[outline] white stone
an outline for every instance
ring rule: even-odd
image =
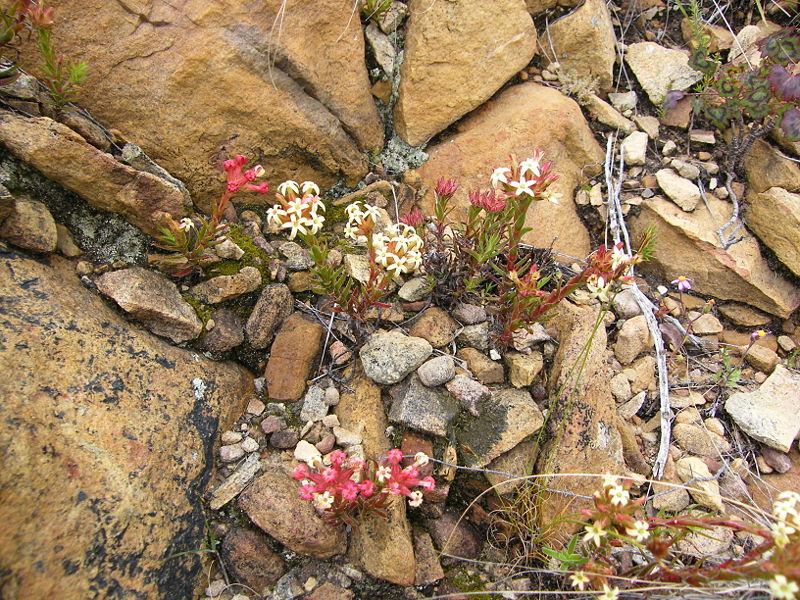
[[[251,437],[247,437],[242,441],[240,445],[243,451],[248,453],[255,452],[259,449],[259,445],[257,441]]]
[[[294,450],[294,456],[296,460],[307,463],[314,458],[321,460],[321,454],[317,448],[306,440],[300,440],[297,444]]]
[[[625,163],[630,166],[637,165],[642,165],[646,164],[646,152],[648,140],[649,139],[647,133],[640,131],[635,131],[628,135],[622,143],[622,150]]]
[[[679,175],[671,169],[660,169],[655,175],[658,183],[661,188],[668,197],[683,210],[689,212],[694,210],[701,198],[700,190],[695,184]]]

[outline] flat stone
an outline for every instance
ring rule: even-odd
[[[679,159],[675,159],[671,161],[670,166],[682,177],[689,180],[697,180],[700,175],[700,169],[695,165]]]
[[[482,535],[465,519],[461,518],[459,511],[451,510],[446,511],[439,517],[435,519],[429,519],[425,521],[425,527],[429,532],[436,548],[442,553],[467,559],[477,559],[480,555],[484,543]]]
[[[771,317],[764,313],[745,304],[731,303],[720,303],[718,306],[720,313],[734,324],[743,327],[760,327],[766,325],[771,322]]]
[[[300,419],[304,422],[321,420],[327,415],[329,406],[326,401],[324,389],[315,385],[311,385],[304,396],[303,405],[300,414]]]
[[[479,382],[483,384],[504,383],[505,378],[503,366],[500,362],[494,361],[475,348],[470,347],[461,348],[456,354],[456,357],[467,362],[468,368]]]
[[[284,429],[272,433],[269,440],[270,445],[279,449],[292,449],[299,443],[299,433],[294,429]]]
[[[761,241],[775,253],[779,260],[795,274],[800,276],[800,193],[791,193],[781,187],[772,187],[759,194],[749,194],[745,214],[748,227]]]
[[[636,108],[638,101],[637,95],[635,91],[630,91],[626,92],[611,92],[608,94],[609,100],[614,108],[622,112],[627,111],[632,111]]]
[[[389,415],[389,420],[422,432],[437,436],[446,437],[451,423],[458,413],[459,407],[457,401],[449,394],[434,388],[427,387],[416,377],[412,377],[405,394],[393,402]]]
[[[439,561],[439,557],[434,547],[430,534],[423,530],[416,527],[412,529],[414,553],[416,560],[415,586],[426,586],[437,582],[444,578],[445,574]]]
[[[629,45],[626,50],[625,60],[648,95],[652,103],[660,107],[668,91],[673,90],[686,90],[700,80],[702,75],[688,65],[689,53],[685,51],[669,49],[652,42],[640,42]]]
[[[455,335],[459,328],[458,324],[447,312],[440,308],[436,307],[431,307],[422,312],[414,322],[409,331],[409,335],[425,339],[435,348],[439,348],[448,345],[455,339]]]
[[[466,303],[459,303],[453,308],[452,315],[456,320],[465,325],[472,325],[484,322],[488,317],[486,310],[482,307],[477,305]]]
[[[250,437],[246,437],[241,443],[240,446],[244,452],[249,453],[257,452],[260,448],[259,443],[254,439]]]
[[[646,164],[646,153],[649,136],[644,132],[634,131],[627,136],[623,141],[621,147],[625,163],[630,166]]]
[[[658,511],[665,510],[674,513],[678,513],[684,510],[690,504],[691,499],[687,490],[683,487],[667,486],[661,484],[655,483],[653,489],[654,496],[651,502],[654,509]]]
[[[778,451],[768,446],[764,446],[762,449],[761,456],[766,463],[776,472],[782,474],[789,472],[792,467],[792,460],[788,454]]]
[[[378,27],[373,23],[369,23],[365,29],[365,38],[372,50],[374,58],[385,74],[390,77],[393,75],[396,51],[394,46],[386,34],[380,31]]]
[[[646,320],[643,314],[626,320],[620,329],[617,336],[617,340],[614,345],[614,354],[621,364],[626,365],[632,363],[637,356],[646,350],[653,346],[653,340],[648,328]]]
[[[235,462],[244,456],[245,452],[239,444],[221,446],[219,450],[220,458],[222,462],[227,463]]]
[[[593,119],[614,129],[618,129],[623,133],[628,134],[632,132],[635,127],[634,123],[625,117],[611,105],[594,94],[588,94],[585,99],[585,107]]]
[[[339,586],[329,581],[327,581],[312,591],[313,592],[306,596],[306,600],[352,600],[353,596],[354,596],[352,591]]]
[[[489,325],[486,321],[477,324],[464,326],[458,334],[457,338],[462,344],[482,350],[486,350],[489,346]]]
[[[461,463],[471,467],[478,468],[485,466],[497,457],[511,449],[528,436],[537,432],[545,421],[541,411],[527,391],[510,388],[494,388],[490,397],[478,403],[479,417],[468,420],[456,427],[456,437],[461,447]]]
[[[647,393],[643,391],[633,396],[631,399],[617,407],[617,414],[624,419],[629,419],[638,413],[647,397]]]
[[[402,299],[408,302],[416,302],[425,298],[430,293],[430,285],[426,277],[414,277],[405,282],[398,291],[398,296]]]
[[[417,337],[407,336],[398,331],[394,330],[389,332],[381,331],[372,334],[362,348],[360,354],[360,359],[366,375],[378,383],[384,385],[390,385],[398,382],[414,371],[429,357],[433,350],[431,345],[427,340]]]
[[[588,0],[563,17],[549,24],[545,39],[540,41],[543,55],[558,63],[562,72],[570,73],[572,77],[588,81],[596,80],[596,88],[591,91],[608,91],[614,88],[614,80],[613,69],[616,57],[616,40],[609,10],[604,0]]]
[[[714,335],[722,332],[724,328],[720,321],[712,313],[706,313],[701,315],[692,322],[692,332],[698,335]]]
[[[655,140],[659,139],[659,132],[660,122],[656,117],[650,116],[637,115],[634,119],[638,127],[644,132],[645,132],[650,139]]]
[[[793,161],[781,155],[782,154],[765,140],[756,140],[744,159],[744,167],[748,182],[749,192],[754,195],[759,194],[776,187],[781,188],[791,193],[800,193],[800,167]],[[796,219],[796,212],[792,210],[792,216]]]
[[[746,362],[755,368],[766,373],[771,373],[779,363],[780,359],[775,351],[764,346],[758,345],[753,345],[744,356]]]
[[[226,236],[221,242],[214,246],[214,251],[217,256],[223,259],[238,260],[244,256],[244,251],[236,244],[228,238]]]
[[[783,318],[788,317],[800,304],[800,290],[772,270],[762,256],[756,240],[744,230],[739,233],[745,238],[724,250],[714,232],[720,224],[727,221],[731,213],[731,204],[708,196],[709,205],[714,215],[713,219],[703,204],[690,215],[665,199],[655,197],[641,204],[641,214],[628,220],[633,238],[640,236],[648,225],[655,225],[659,231],[654,259],[640,267],[643,272],[657,273],[661,280],[670,281],[682,275],[693,279],[695,292],[719,299],[740,301]]]
[[[238,502],[239,506],[258,527],[294,552],[320,559],[326,559],[344,553],[347,546],[345,534],[342,527],[333,527],[324,522],[313,507],[312,503],[301,499],[298,494],[299,485],[291,476],[292,472],[288,465],[272,462],[264,465],[264,470],[239,497]]]
[[[486,101],[513,76],[527,65],[536,51],[536,29],[521,0],[499,0],[489,3],[468,3],[456,2],[431,4],[425,0],[411,0],[408,4],[410,18],[406,25],[405,52],[401,72],[398,100],[394,110],[395,128],[402,139],[412,146],[419,145]],[[430,94],[431,86],[438,90],[437,94]],[[486,27],[487,22],[494,25],[490,28]],[[494,49],[487,54],[486,48]]]
[[[455,375],[455,368],[452,356],[442,355],[427,361],[417,369],[417,374],[423,384],[429,387],[433,387],[443,385],[452,379]]]
[[[127,313],[133,318],[141,322],[152,332],[168,338],[177,343],[196,338],[202,330],[202,323],[190,305],[184,301],[174,283],[161,274],[139,267],[132,267],[102,274],[95,282],[100,291],[111,298]]]
[[[45,117],[28,118],[2,110],[0,114],[0,143],[21,160],[34,167],[46,177],[60,184],[80,196],[95,208],[120,214],[131,223],[149,235],[159,235],[159,226],[167,225],[164,219],[166,212],[177,218],[185,215],[184,196],[178,187],[154,175],[131,168],[91,145],[68,127]]]
[[[543,368],[543,358],[541,353],[535,352],[529,354],[525,354],[518,352],[509,351],[504,356],[504,361],[508,368],[508,381],[514,387],[519,388],[526,387],[532,384]]]
[[[25,198],[18,198],[15,202],[13,212],[0,224],[0,237],[15,245],[36,252],[49,253],[56,251],[58,239],[58,231],[54,220],[50,212],[43,203]]]
[[[453,394],[463,409],[467,410],[474,416],[479,416],[477,407],[479,402],[491,396],[491,392],[488,387],[463,374],[458,374],[450,381],[446,385],[447,390]]]
[[[715,511],[723,511],[722,498],[720,494],[718,481],[713,478],[706,464],[701,458],[690,456],[679,459],[675,464],[676,472],[683,483],[687,485],[688,491],[692,498],[700,505]],[[695,478],[707,481],[695,481],[690,484],[688,482]]]
[[[661,169],[655,173],[659,186],[669,198],[683,210],[689,212],[693,211],[701,199],[700,190],[694,183],[680,176],[671,169]]]
[[[726,454],[732,450],[732,446],[724,437],[695,425],[678,423],[673,426],[672,432],[676,442],[681,448],[698,456],[709,458],[718,459],[721,454]]]
[[[218,353],[224,353],[243,343],[244,339],[244,325],[240,317],[234,312],[228,309],[218,309],[213,313],[211,318],[215,324],[213,329],[206,331],[201,340],[204,348],[211,352]]]
[[[718,526],[714,526],[702,531],[691,531],[684,538],[677,542],[676,549],[681,552],[698,557],[717,556],[722,556],[729,548],[734,539],[734,532],[731,528]]]
[[[308,291],[313,288],[313,281],[311,273],[308,271],[300,271],[289,273],[286,280],[286,283],[292,293],[300,293]]]
[[[617,402],[626,402],[632,395],[630,382],[627,376],[623,373],[619,373],[611,378],[610,385],[611,392]]]
[[[487,465],[486,477],[491,485],[495,488],[495,492],[502,495],[509,495],[525,483],[525,477],[530,476],[535,462],[536,440],[532,439],[520,443],[510,450],[496,458]]]
[[[243,491],[261,468],[261,463],[257,454],[250,454],[225,481],[213,490],[209,506],[213,510],[218,510],[224,506]]]
[[[271,549],[267,537],[261,533],[239,527],[234,527],[226,534],[221,547],[221,556],[227,568],[231,570],[233,575],[238,583],[246,585],[255,590],[261,590],[269,586],[274,586],[287,569],[280,555]]]
[[[320,352],[322,339],[325,329],[317,323],[308,320],[299,312],[295,312],[284,321],[277,334],[271,348],[269,360],[264,374],[270,398],[274,400],[297,400],[302,396],[313,364]]]
[[[613,297],[612,304],[615,314],[621,319],[627,319],[642,314],[641,308],[637,302],[634,293],[629,289],[623,289]]]
[[[749,436],[782,452],[788,452],[800,429],[800,413],[797,409],[797,399],[800,394],[800,376],[778,364],[772,375],[754,392],[736,392],[725,402],[725,409],[738,426]]]

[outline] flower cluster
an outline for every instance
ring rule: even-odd
[[[495,209],[486,208],[489,213],[504,208],[506,199],[514,197],[527,196],[537,200],[548,200],[557,204],[559,195],[548,190],[549,186],[558,179],[557,175],[551,172],[552,162],[542,160],[544,152],[537,149],[532,156],[518,163],[512,160],[512,167],[499,167],[494,170],[490,178],[493,189],[492,196],[486,195],[483,198],[487,205]]]
[[[253,168],[242,172],[242,167],[246,164],[247,158],[242,155],[236,155],[234,159],[229,159],[224,161],[223,165],[227,178],[227,191],[232,194],[243,189],[247,191],[254,191],[263,194],[269,193],[269,186],[267,182],[263,182],[259,184],[251,183],[264,175],[265,171],[261,165],[257,165]]]
[[[417,507],[423,502],[423,491],[434,490],[435,484],[433,477],[419,477],[418,468],[427,464],[429,459],[423,452],[415,455],[413,464],[401,468],[403,457],[401,450],[392,449],[380,463],[368,462],[350,458],[342,451],[336,450],[329,455],[330,466],[326,468],[318,457],[314,457],[308,464],[301,463],[294,470],[294,479],[303,482],[299,492],[302,499],[312,501],[316,509],[330,522],[336,523],[342,521],[350,523],[349,515],[356,509],[363,509],[381,514],[380,508],[384,506],[390,496],[399,495],[407,497],[410,506]]]
[[[289,180],[279,185],[276,197],[279,203],[267,210],[267,220],[269,229],[273,234],[284,229],[289,230],[289,238],[293,239],[298,235],[315,234],[321,230],[325,220],[321,213],[325,213],[325,206],[319,196],[319,188],[315,183],[308,181],[299,184],[294,181]]]
[[[793,535],[795,540],[800,541],[800,521],[800,494],[792,491],[785,491],[780,494],[777,501],[773,504],[773,513],[775,520],[771,530],[774,538],[775,544],[778,548],[784,548],[789,542]]]
[[[619,242],[610,249],[603,245],[591,255],[588,260],[589,265],[585,271],[587,291],[594,297],[602,302],[609,302],[613,286],[617,282],[628,282],[630,278],[626,274],[630,266],[637,264],[642,260],[640,253],[629,255],[623,250],[623,243]]]
[[[344,235],[362,244],[366,244],[374,253],[374,261],[391,274],[412,273],[422,264],[422,252],[423,240],[416,232],[414,226],[405,223],[391,224],[382,231],[376,231],[376,226],[380,215],[378,207],[367,204],[352,203],[346,209],[348,223],[345,228]]]

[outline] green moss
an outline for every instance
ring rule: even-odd
[[[224,260],[212,265],[206,270],[209,277],[224,275],[232,275],[238,273],[244,266],[252,266],[260,271],[262,278],[262,283],[265,284],[270,281],[270,275],[268,265],[271,256],[253,243],[252,239],[243,230],[241,225],[235,224],[230,227],[225,234],[231,241],[241,248],[244,254],[240,260]]]
[[[485,584],[477,573],[473,572],[469,572],[464,568],[458,568],[448,573],[448,579],[461,593],[485,591]],[[492,594],[476,594],[470,595],[470,600],[490,600],[496,596]]]
[[[203,322],[203,332],[205,332],[206,323],[211,317],[215,309],[211,306],[202,303],[195,297],[188,294],[183,294],[182,297],[194,310],[198,317]]]

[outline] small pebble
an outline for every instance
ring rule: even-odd
[[[256,398],[252,398],[248,404],[246,411],[248,414],[257,416],[261,415],[264,411],[266,407],[264,403],[260,400]]]
[[[270,415],[263,420],[261,424],[262,431],[266,434],[271,434],[281,430],[286,427],[286,423],[283,418],[272,415]]]
[[[337,427],[340,425],[338,417],[336,414],[330,414],[323,417],[322,421],[323,425],[329,428]]]
[[[219,579],[214,581],[206,588],[205,592],[207,596],[214,598],[219,596],[226,590],[227,586],[224,580]]]
[[[340,395],[339,390],[335,387],[332,386],[325,389],[325,399],[326,403],[330,406],[335,406],[339,403]]]
[[[241,441],[243,437],[241,433],[233,431],[226,431],[221,435],[221,440],[222,444],[226,445],[235,444]]]
[[[243,457],[245,453],[241,446],[237,444],[232,445],[228,445],[220,447],[220,459],[224,462],[228,463],[236,461]]]
[[[242,441],[240,445],[243,451],[248,453],[257,451],[259,449],[259,445],[257,441],[250,437],[247,437]]]

